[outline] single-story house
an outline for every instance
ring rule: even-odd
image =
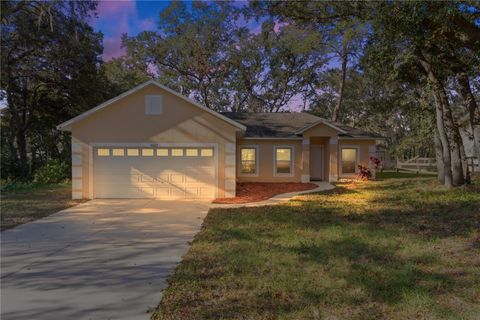
[[[357,164],[369,165],[369,155],[375,153],[376,140],[381,136],[329,121],[306,113],[218,113],[152,80],[132,89],[74,118],[59,125],[58,129],[71,132],[72,146],[72,198],[157,198],[162,199],[235,197],[236,182],[308,182],[312,180],[336,181],[340,177],[347,177],[357,174]]]

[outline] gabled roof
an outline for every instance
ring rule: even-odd
[[[184,100],[206,112],[207,112],[218,118],[243,131],[247,130],[245,126],[208,108],[189,98],[161,84],[154,80],[150,80],[105,102],[75,117],[57,126],[57,129],[67,131],[71,129],[71,125],[86,118],[95,113],[107,107],[117,101],[140,90],[145,87],[149,85],[154,85]]]
[[[333,122],[307,113],[289,112],[271,113],[242,113],[226,112],[221,114],[229,118],[246,126],[247,129],[244,136],[248,138],[282,138],[284,139],[301,137],[304,132],[317,125],[323,124],[332,128],[338,131],[340,137],[351,138],[359,138],[380,139],[384,138],[377,134],[351,127],[337,122]]]

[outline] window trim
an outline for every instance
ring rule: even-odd
[[[273,148],[273,176],[276,177],[293,177],[295,174],[295,146],[293,145],[274,145]],[[291,149],[291,168],[290,173],[278,173],[277,170],[277,149]]]
[[[342,177],[353,177],[357,175],[358,173],[358,166],[360,163],[360,145],[339,145],[339,158],[338,156],[339,161],[338,165],[339,171],[339,176]],[[342,168],[342,150],[345,149],[356,149],[356,156],[355,173],[343,173]]]
[[[237,172],[238,176],[243,177],[258,177],[259,175],[259,146],[257,145],[240,145],[238,151],[239,149],[238,156],[238,164],[237,168],[238,168]],[[255,149],[255,173],[242,173],[241,170],[242,161],[241,156],[242,149]]]

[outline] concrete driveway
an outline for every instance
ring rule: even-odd
[[[148,312],[156,307],[161,298],[161,293],[166,285],[166,280],[188,249],[188,243],[198,231],[210,206],[209,202],[187,201],[127,200],[93,200],[42,219],[1,233],[1,320],[28,319],[149,319]]]

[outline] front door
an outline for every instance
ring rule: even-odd
[[[323,145],[311,145],[310,154],[310,174],[311,180],[323,180],[324,178],[324,150]]]

